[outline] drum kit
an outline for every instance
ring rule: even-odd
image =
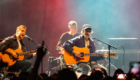
[[[67,64],[65,63],[63,55],[58,56],[60,57],[51,57],[51,55],[48,59],[49,64],[48,69],[48,75],[51,75],[59,71],[59,70],[63,70],[62,69],[67,67]]]

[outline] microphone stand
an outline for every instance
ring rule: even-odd
[[[42,45],[37,43],[32,39],[28,38],[29,41],[37,45],[37,46],[41,46]],[[43,72],[43,60],[41,60],[41,72]],[[48,50],[48,48],[44,46],[42,47]]]
[[[107,61],[109,64],[106,66],[106,67],[110,64],[112,64],[111,65],[116,71],[117,68],[111,63],[105,58],[105,61]]]
[[[37,46],[41,46],[41,44],[36,43],[36,42],[29,38],[28,39],[29,41],[37,45]],[[48,48],[44,46],[42,47],[48,50]]]
[[[94,37],[93,39],[94,39],[103,43],[107,45],[108,45],[109,57],[109,77],[110,75],[110,48],[112,48],[117,49],[117,48],[109,44],[98,39]]]
[[[125,58],[125,50],[124,46],[120,46],[123,48],[123,70],[124,72],[124,68]]]

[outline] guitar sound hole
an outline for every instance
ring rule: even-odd
[[[9,58],[12,59],[12,57],[13,56],[9,55]]]
[[[84,58],[84,53],[83,52],[80,53],[82,58],[83,56]]]
[[[19,56],[18,52],[17,54],[16,52],[17,56],[18,58]]]

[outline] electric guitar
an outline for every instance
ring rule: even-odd
[[[8,53],[1,54],[3,53],[1,52],[0,51],[0,55],[3,62],[8,64],[8,66],[11,66],[17,62],[15,61],[20,61],[24,60],[24,55],[31,54],[36,52],[36,50],[28,51],[29,52],[24,52],[20,49],[15,49],[17,50],[12,50],[17,53],[18,57],[19,58],[15,59]]]
[[[71,65],[74,64],[78,63],[79,62],[88,62],[90,58],[90,56],[103,56],[106,54],[104,53],[105,54],[101,53],[103,54],[95,53],[90,53],[88,48],[79,48],[75,46],[72,48],[77,51],[81,52],[80,55],[81,53],[81,57],[78,57],[73,54],[74,55],[72,55],[66,51],[64,49],[64,59],[66,63]],[[110,53],[111,58],[112,57],[116,57],[117,56],[116,53]],[[108,56],[108,55],[107,54],[107,56]]]

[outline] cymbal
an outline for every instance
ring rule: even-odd
[[[96,50],[97,52],[100,51],[110,51],[108,50]]]

